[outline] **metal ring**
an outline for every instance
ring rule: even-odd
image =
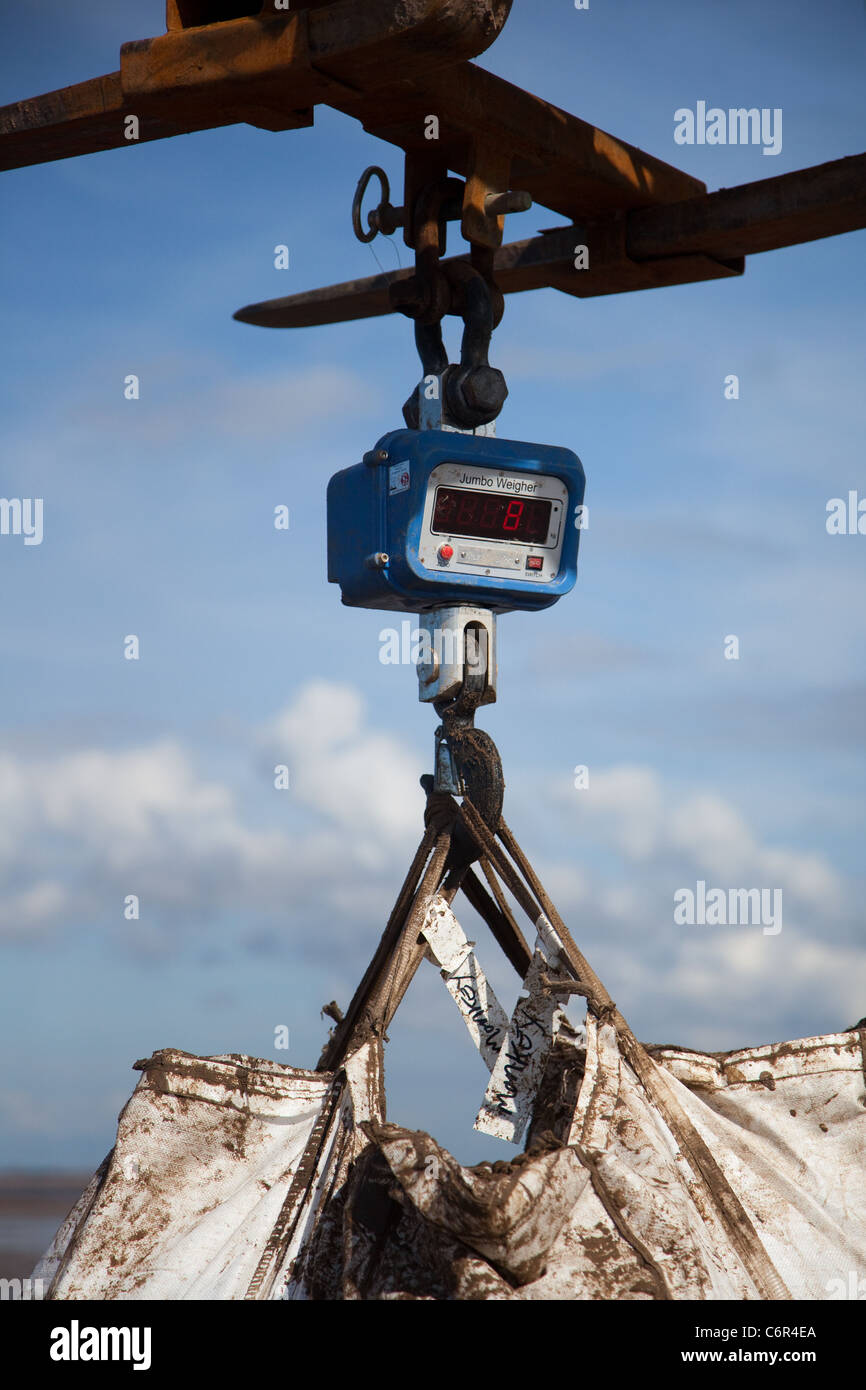
[[[378,233],[379,227],[371,227],[366,234],[363,230],[361,220],[361,210],[363,198],[370,180],[374,176],[378,177],[381,187],[381,197],[378,208],[389,205],[390,199],[390,190],[389,183],[386,173],[378,166],[370,166],[362,173],[356,188],[352,205],[352,222],[354,233],[357,239],[363,243],[371,242]]]

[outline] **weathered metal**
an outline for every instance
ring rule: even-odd
[[[370,243],[379,233],[391,235],[403,222],[403,208],[393,208],[390,202],[390,185],[385,171],[378,166],[368,166],[362,174],[356,187],[352,205],[352,224],[355,237],[363,243]],[[380,184],[380,201],[376,208],[369,213],[367,219],[367,230],[365,231],[361,219],[363,199],[368,185],[372,177],[376,177]]]
[[[548,287],[582,298],[740,275],[746,256],[866,227],[866,155],[859,155],[667,205],[644,208],[545,232],[538,236],[505,245],[495,252],[493,265],[496,282],[503,295]],[[304,327],[392,313],[400,286],[412,278],[412,270],[403,269],[247,306],[234,315],[240,321],[266,327]],[[588,268],[575,269],[577,246],[588,247]],[[443,268],[468,259],[464,255],[441,262]]]
[[[396,71],[404,81],[429,73],[433,67],[479,54],[498,36],[510,9],[511,0],[356,0],[293,7],[291,13],[248,13],[262,7],[250,5],[178,2],[168,6],[168,32],[160,37],[129,42],[120,47],[120,71],[0,108],[0,170],[130,145],[124,125],[126,115],[139,116],[139,142],[240,122],[277,130],[311,124],[315,103],[349,104],[392,80]],[[188,27],[188,20],[203,18],[203,27]]]
[[[634,291],[741,275],[745,265],[742,257],[721,261],[707,255],[671,255],[641,262],[630,259],[624,252],[625,222],[617,220],[556,229],[531,238],[502,246],[494,255],[493,271],[498,289],[504,295],[551,287],[580,298]],[[300,328],[381,316],[395,311],[398,288],[412,280],[413,270],[406,268],[244,306],[233,315],[237,321],[269,328]],[[590,247],[590,266],[583,271],[575,268],[576,248],[582,244]],[[441,264],[444,271],[455,263],[469,263],[468,255],[445,259]]]
[[[707,254],[723,258],[744,256],[846,233],[866,226],[866,154],[859,154],[775,177],[724,189],[662,209],[643,209],[630,214],[627,220],[626,245],[628,255],[638,261],[675,254]]]
[[[515,184],[537,201],[569,217],[690,197],[705,190],[699,181],[463,60],[489,46],[506,20],[511,0],[341,0],[280,15],[249,16],[245,4],[181,0],[169,4],[167,34],[122,45],[121,71],[0,109],[0,170],[127,145],[125,117],[137,116],[139,142],[242,121],[275,131],[310,125],[316,103],[324,102],[360,120],[375,135],[398,144],[407,152],[405,237],[414,246],[412,209],[420,189],[449,167],[466,176],[461,229],[474,246],[492,251],[501,244],[505,204],[491,205]],[[427,120],[433,115],[438,124],[436,142],[427,140]],[[213,14],[241,16],[210,23]],[[188,28],[191,19],[206,27]]]
[[[336,98],[333,104],[361,121],[365,129],[419,157],[429,157],[434,144],[437,158],[470,182],[477,171],[496,190],[514,188],[527,191],[537,202],[572,220],[609,211],[680,200],[706,192],[703,182],[470,62],[459,62],[416,78],[349,99]],[[438,118],[438,140],[427,140],[425,118],[432,113]]]
[[[167,34],[122,45],[119,71],[0,109],[0,170],[132,144],[126,137],[125,117],[138,116],[138,142],[239,122],[279,131],[311,124],[316,103],[323,102],[358,119],[371,132],[406,151],[404,237],[415,246],[414,207],[421,189],[449,169],[463,176],[462,231],[477,253],[485,248],[492,258],[484,270],[508,294],[549,285],[580,298],[739,275],[744,255],[846,232],[866,225],[866,156],[861,155],[708,195],[702,182],[464,60],[488,48],[506,22],[511,0],[314,0],[285,14],[266,11],[254,0],[167,0]],[[413,272],[400,271],[248,307],[237,318],[267,326],[304,326],[389,313]],[[571,220],[572,225],[502,247],[502,225],[511,186]],[[576,269],[574,247],[589,246],[589,266]],[[430,118],[437,122],[436,140],[428,139]]]

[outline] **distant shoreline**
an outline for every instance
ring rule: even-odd
[[[56,1231],[83,1191],[92,1175],[90,1171],[48,1170],[0,1170],[0,1278],[27,1278],[50,1243]]]

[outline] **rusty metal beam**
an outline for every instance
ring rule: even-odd
[[[43,95],[14,103],[0,109],[0,168],[7,169],[111,148],[123,139],[124,100],[119,71]]]
[[[494,275],[504,294],[552,286],[577,297],[589,297],[741,275],[744,256],[866,227],[866,155],[859,155],[676,203],[634,210],[557,229],[499,248],[494,255]],[[393,313],[388,287],[413,275],[411,268],[247,306],[234,316],[240,321],[266,327],[304,327]],[[575,270],[575,247],[581,243],[589,247],[589,269]]]
[[[511,0],[316,0],[289,14],[248,15],[254,0],[167,0],[167,34],[122,46],[121,71],[0,110],[0,169],[123,145],[125,115],[139,116],[139,138],[145,141],[243,120],[273,130],[311,124],[314,105],[322,101],[359,119],[369,131],[402,147],[416,172],[434,162],[487,185],[489,173],[529,192],[535,201],[568,217],[573,226],[495,250],[495,272],[504,293],[548,286],[585,297],[740,274],[744,255],[864,226],[864,155],[707,195],[703,183],[459,58],[488,46],[507,18]],[[246,308],[237,315],[244,321],[283,327],[390,313],[389,287],[412,273],[406,270]],[[572,256],[578,241],[590,245],[590,269],[575,271]],[[482,208],[467,196],[463,217],[483,222]],[[439,122],[438,141],[427,141],[427,119],[434,114]],[[481,239],[493,248],[497,240],[495,218]]]
[[[716,256],[743,256],[837,235],[866,226],[866,154],[862,154],[724,190],[668,207],[646,209],[631,215],[628,222],[627,253],[636,259],[686,253],[706,253]]]
[[[381,89],[371,97],[335,98],[333,105],[360,120],[369,132],[414,154],[429,153],[432,143],[425,138],[425,116],[436,115],[441,123],[436,148],[449,168],[462,175],[469,174],[475,140],[507,153],[511,161],[511,186],[528,191],[535,201],[573,221],[611,211],[684,200],[707,192],[703,182],[471,63],[461,63],[398,86]]]
[[[0,170],[134,143],[124,137],[124,116],[138,115],[141,141],[242,121],[276,131],[311,124],[313,106],[322,101],[360,120],[366,129],[420,159],[435,150],[440,162],[471,178],[476,168],[510,164],[512,185],[528,190],[534,200],[570,219],[692,197],[705,191],[705,184],[463,59],[486,48],[503,27],[512,0],[341,0],[280,15],[235,18],[197,28],[181,27],[181,18],[224,12],[228,0],[169,0],[169,31],[160,37],[123,44],[120,72],[0,109]],[[439,118],[439,137],[435,144],[426,138],[426,117]]]
[[[142,143],[237,123],[238,113],[229,106],[213,112],[204,123],[191,114],[185,118],[152,108],[145,114],[144,103],[129,99],[123,89],[120,71],[0,108],[0,171],[99,152],[134,143]],[[282,117],[277,128],[286,129],[312,125],[313,119],[312,105],[305,109],[299,99],[298,108]],[[139,116],[139,131],[136,141],[128,141],[124,133],[127,114]],[[260,108],[255,114],[260,117],[254,123],[263,124],[274,114]]]
[[[548,287],[582,298],[733,276],[743,273],[743,259],[721,261],[705,255],[674,256],[641,263],[630,260],[623,252],[625,220],[619,215],[609,221],[557,229],[526,240],[505,245],[494,253],[494,277],[503,294],[510,294]],[[390,286],[410,279],[415,271],[408,268],[246,306],[235,313],[235,320],[257,326],[275,328],[300,328],[385,315],[395,311],[390,295]],[[590,247],[590,268],[581,270],[575,269],[575,247],[581,243]],[[468,261],[468,256],[451,257],[452,261]]]
[[[352,100],[392,80],[395,71],[405,80],[425,74],[438,64],[459,61],[482,52],[497,37],[509,13],[511,0],[335,0],[282,14],[266,13],[191,28],[181,27],[180,10],[190,14],[225,12],[214,0],[205,0],[197,7],[169,5],[169,32],[159,37],[122,45],[120,71],[0,108],[0,169],[8,169],[131,144],[124,132],[124,116],[139,115],[141,141],[244,121],[273,130],[311,124],[311,109],[318,101]]]

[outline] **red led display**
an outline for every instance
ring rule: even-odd
[[[432,532],[486,539],[511,540],[533,544],[544,544],[548,539],[552,502],[546,499],[526,498],[500,492],[494,494],[450,487],[437,487],[432,522]]]

